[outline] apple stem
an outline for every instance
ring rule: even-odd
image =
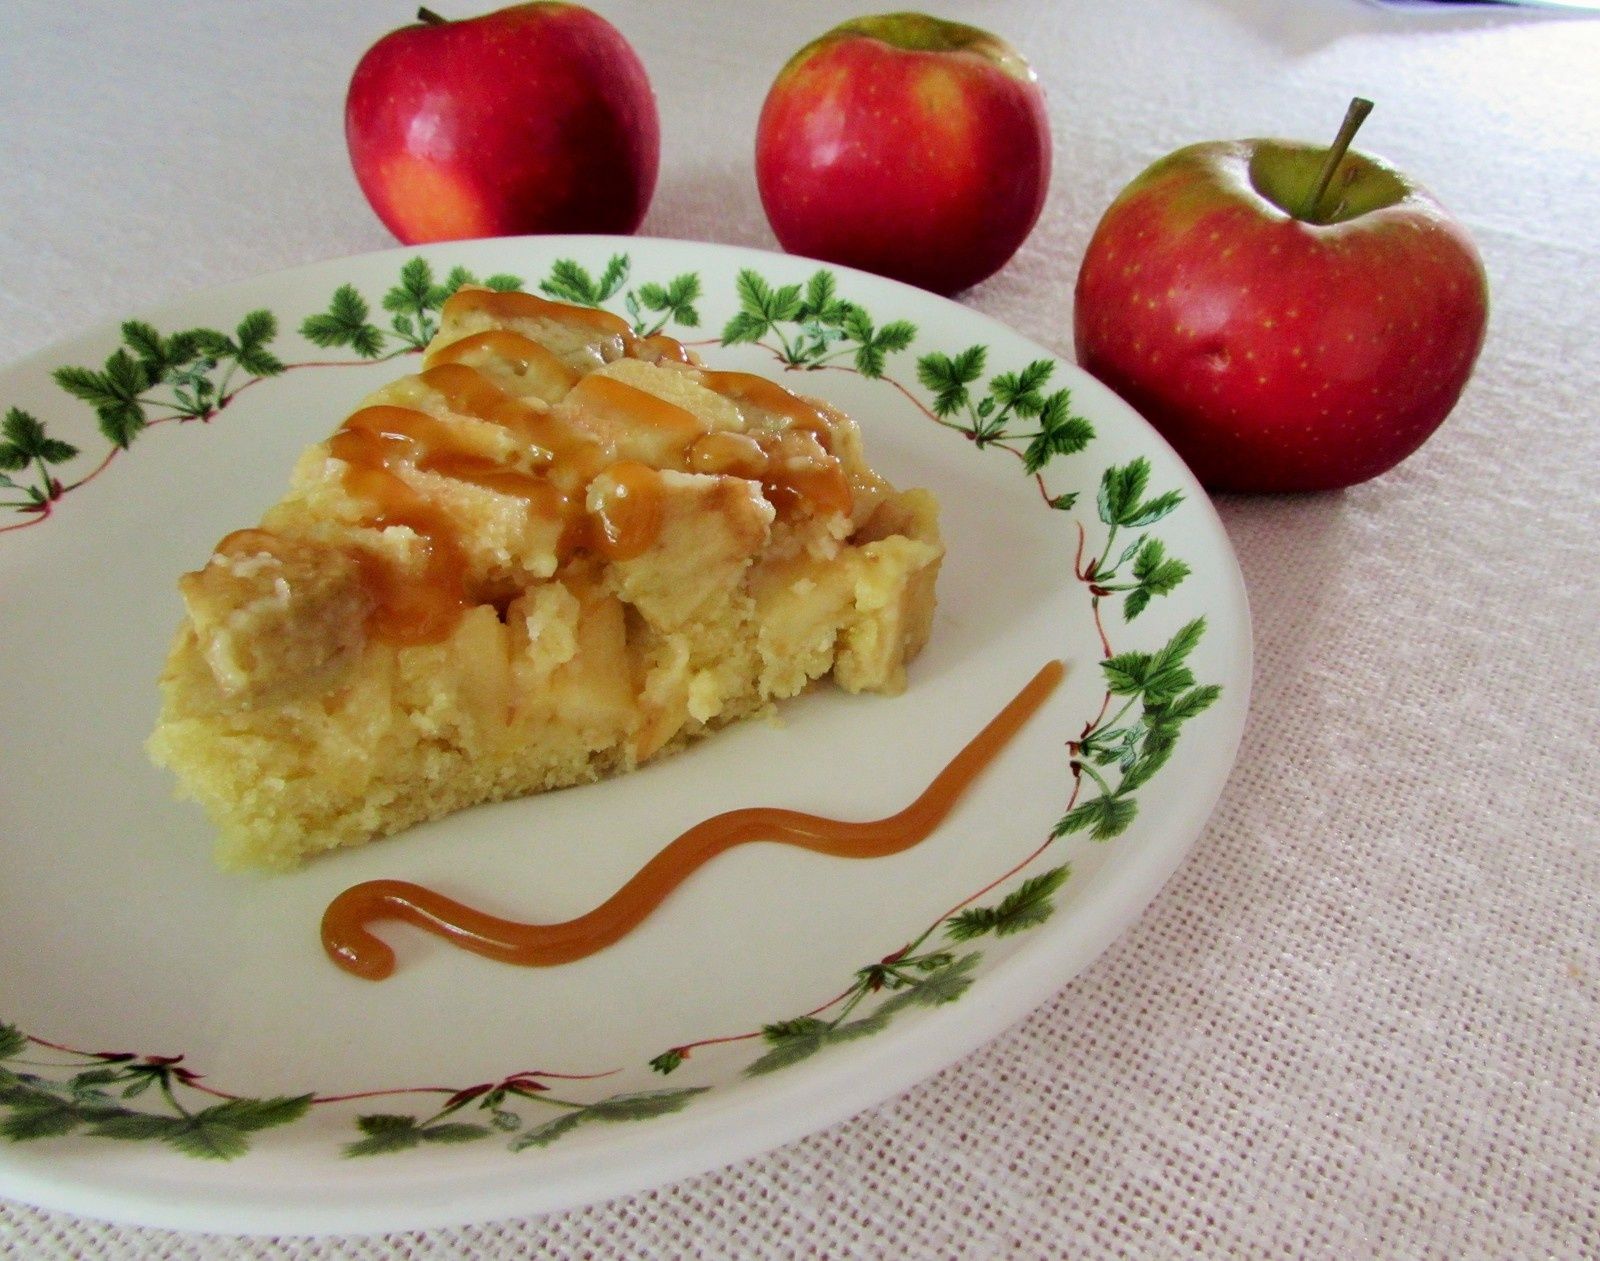
[[[419,7],[417,14],[418,21],[429,25],[442,25],[448,23],[446,19],[427,7]]]
[[[1327,154],[1311,196],[1304,206],[1299,218],[1311,222],[1320,222],[1317,210],[1357,132],[1373,108],[1373,101],[1357,97],[1352,99],[1340,128]]]

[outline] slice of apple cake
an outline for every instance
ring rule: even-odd
[[[420,370],[379,390],[295,465],[290,492],[256,526],[224,537],[205,566],[179,580],[186,611],[161,680],[163,711],[148,748],[214,820],[222,866],[287,869],[324,850],[361,843],[474,804],[575,784],[632,768],[726,723],[761,712],[828,673],[846,690],[896,693],[930,629],[941,549],[933,496],[893,489],[866,464],[857,427],[842,413],[752,374],[708,370],[671,338],[637,337],[619,317],[530,295],[468,288],[449,298]]]

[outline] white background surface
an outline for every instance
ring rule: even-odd
[[[0,1202],[0,1250],[20,1256],[997,1256],[1117,1255],[1592,1256],[1600,1251],[1600,858],[1596,858],[1598,613],[1600,276],[1600,21],[1520,11],[1400,13],[1345,0],[1018,0],[928,7],[1005,34],[1033,60],[1050,97],[1057,169],[1043,221],[1014,264],[965,300],[1069,356],[1072,280],[1096,218],[1121,185],[1161,153],[1198,139],[1268,133],[1315,140],[1331,133],[1353,93],[1378,101],[1360,141],[1423,179],[1471,228],[1485,256],[1495,301],[1487,350],[1459,410],[1428,446],[1394,473],[1345,493],[1305,498],[1227,498],[1219,505],[1250,583],[1258,643],[1254,712],[1237,771],[1192,857],[1141,921],[1096,966],[1003,1039],[890,1104],[766,1156],[640,1195],[552,1217],[385,1239],[220,1240],[92,1223]],[[360,51],[411,12],[399,4],[294,2],[164,5],[9,0],[0,68],[0,362],[189,289],[392,243],[357,192],[342,149],[342,93]],[[690,5],[614,0],[595,5],[635,41],[658,89],[664,129],[663,175],[644,233],[770,247],[751,172],[751,137],[764,90],[791,50],[860,6]]]

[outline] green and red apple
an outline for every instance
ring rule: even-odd
[[[423,8],[418,22],[385,35],[361,58],[349,86],[345,115],[347,144],[358,183],[381,220],[404,243],[532,233],[631,233],[643,219],[655,188],[661,139],[656,104],[644,66],[626,38],[606,20],[579,5],[537,0],[461,21],[447,21]]]
[[[773,231],[786,251],[894,277],[944,295],[964,289],[999,271],[1027,238],[1042,211],[1051,170],[1050,132],[1042,90],[1026,59],[1004,40],[973,27],[917,13],[898,13],[848,20],[800,49],[781,70],[766,97],[756,132],[756,172],[760,196]]]
[[[1470,376],[1484,339],[1489,303],[1483,262],[1466,230],[1422,187],[1379,158],[1346,151],[1369,103],[1358,100],[1334,147],[1264,139],[1196,144],[1162,158],[1136,178],[1109,207],[1090,241],[1077,281],[1074,318],[1078,361],[1135,407],[1165,436],[1204,485],[1213,490],[1300,491],[1339,488],[1375,478],[1415,451],[1452,411]]]

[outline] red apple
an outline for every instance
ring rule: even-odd
[[[655,188],[660,146],[658,114],[645,69],[631,46],[611,24],[587,9],[562,2],[523,3],[468,20],[448,21],[421,9],[420,22],[385,35],[359,60],[346,101],[346,136],[352,164],[362,190],[385,225],[404,243],[529,233],[630,233],[639,226]]]
[[[1370,103],[1357,100],[1333,148],[1266,139],[1191,145],[1156,162],[1127,187],[1106,212],[1090,242],[1077,280],[1075,326],[1078,361],[1140,411],[1170,441],[1204,485],[1214,490],[1297,491],[1345,487],[1382,474],[1417,449],[1452,411],[1472,371],[1484,338],[1488,303],[1485,269],[1467,232],[1421,187],[1379,159],[1346,150]]]
[[[1042,91],[1027,61],[1007,43],[982,30],[912,12],[848,20],[801,49],[784,67],[769,91],[758,124],[755,171],[765,212],[780,243],[790,252],[866,269],[946,294],[971,286],[1001,268],[1021,246],[1040,216],[1049,180],[1052,147]]]

